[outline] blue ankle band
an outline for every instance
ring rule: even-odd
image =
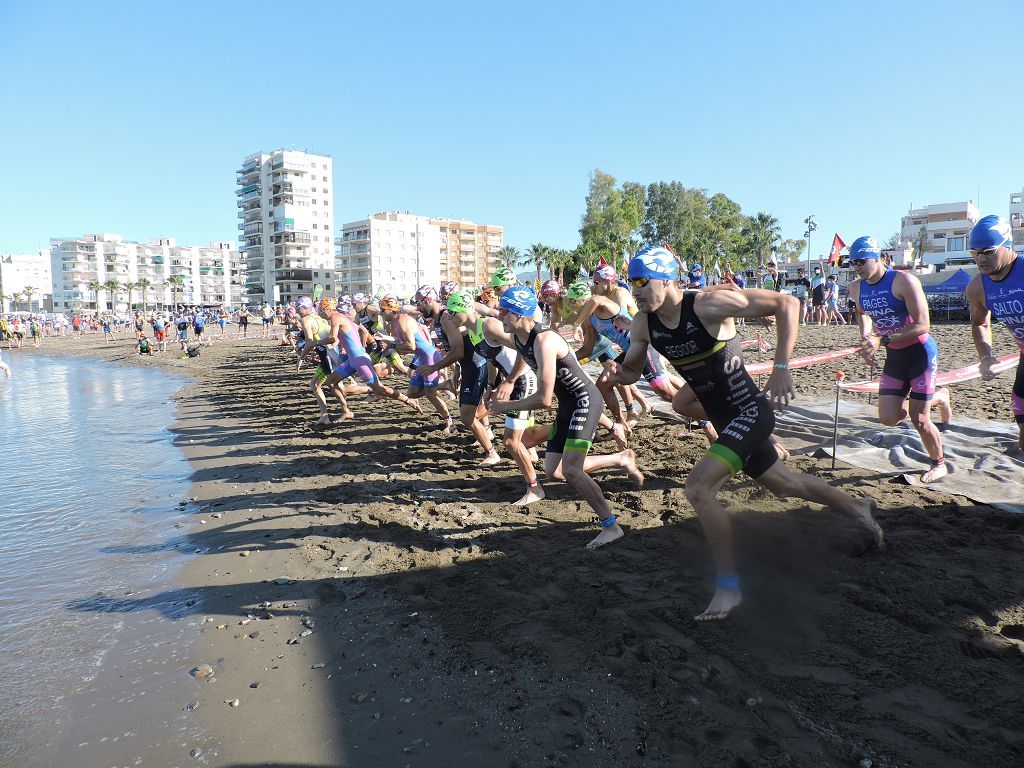
[[[615,515],[613,515],[608,518],[599,521],[602,528],[609,528],[613,526],[617,523],[617,519]]]
[[[734,590],[738,590],[740,583],[738,575],[733,574],[731,575],[719,575],[716,579],[716,587],[723,589]]]

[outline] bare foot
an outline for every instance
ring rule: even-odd
[[[695,620],[703,622],[724,620],[742,601],[741,592],[737,589],[725,589],[718,586],[711,601],[704,612],[694,617]]]
[[[626,426],[620,423],[615,423],[612,428],[612,432],[611,433],[617,445],[620,450],[626,449],[628,442],[628,434]]]
[[[638,488],[642,488],[645,482],[645,476],[637,467],[635,453],[633,450],[627,448],[622,451],[623,455],[623,467],[631,480],[636,484]]]
[[[624,536],[624,532],[616,522],[614,525],[608,528],[603,528],[597,536],[587,544],[585,548],[589,550],[598,548],[622,538]]]
[[[329,414],[325,413],[315,422],[318,425],[329,425],[332,423],[331,418]]]
[[[346,411],[341,414],[341,416],[334,419],[332,423],[338,423],[349,420],[354,418],[354,413],[350,411]]]
[[[885,549],[884,533],[874,518],[877,511],[877,505],[875,501],[868,499],[863,499],[853,515],[872,535],[878,548]]]
[[[773,437],[771,439],[774,448],[780,460],[785,461],[790,458],[790,452],[779,442]]]
[[[545,493],[542,486],[538,485],[528,487],[527,492],[518,500],[513,504],[516,506],[525,506],[541,500],[545,498]]]
[[[478,465],[483,467],[496,465],[502,461],[501,457],[496,453],[498,452],[492,450],[484,459],[480,461]]]
[[[932,466],[929,470],[922,474],[920,480],[924,484],[935,482],[948,474],[948,468],[945,462]]]
[[[455,430],[453,420],[449,418],[446,423],[446,425],[442,431],[442,435],[450,435],[454,434]]]

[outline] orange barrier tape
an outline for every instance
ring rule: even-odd
[[[858,352],[860,347],[853,347],[804,357],[791,359],[789,362],[789,369],[807,367],[822,362],[838,359],[849,356]],[[767,373],[771,371],[775,362],[748,364],[745,369],[752,374]]]

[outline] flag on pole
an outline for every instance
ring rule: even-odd
[[[828,261],[829,266],[839,264],[839,258],[842,251],[847,247],[837,232],[834,237]]]

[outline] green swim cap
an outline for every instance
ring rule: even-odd
[[[446,302],[446,307],[450,312],[457,313],[467,313],[474,302],[472,292],[467,290],[457,291],[449,295]]]
[[[589,299],[592,294],[590,286],[582,282],[575,282],[566,289],[566,297],[571,300],[576,301]]]
[[[517,280],[516,275],[508,268],[503,266],[498,268],[491,278],[490,283],[490,287],[504,287],[516,284]]]

